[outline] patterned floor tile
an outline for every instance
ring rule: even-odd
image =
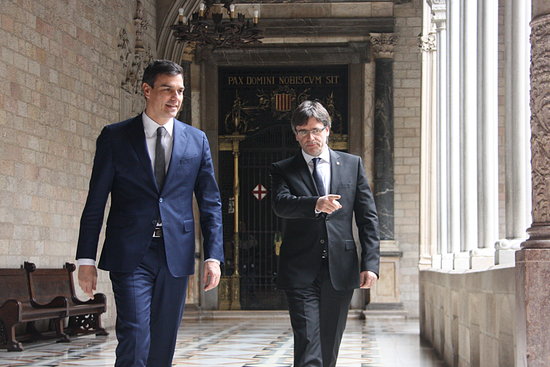
[[[216,367],[220,366],[245,367],[291,367],[293,362],[293,334],[288,320],[260,319],[249,318],[200,321],[185,320],[179,333],[174,357],[173,366],[201,366]],[[418,321],[383,319],[366,320],[350,319],[343,338],[337,367],[389,367],[394,366],[405,367],[442,367],[443,363],[435,357],[432,351],[420,346],[418,331]],[[108,337],[84,336],[76,338],[70,343],[40,342],[24,345],[24,352],[10,352],[0,351],[0,366],[21,367],[63,367],[86,366],[100,367],[113,365],[116,342],[113,331]]]

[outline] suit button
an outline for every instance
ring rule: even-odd
[[[152,224],[155,225],[157,224],[157,220],[155,218],[153,221],[152,219]]]
[[[321,244],[324,244],[325,242],[324,238],[323,240],[322,238],[320,241]]]

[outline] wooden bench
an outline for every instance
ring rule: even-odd
[[[69,335],[84,334],[109,335],[101,325],[101,314],[106,311],[106,296],[101,293],[96,293],[93,299],[86,301],[82,301],[76,297],[74,285],[73,273],[77,267],[71,263],[66,263],[63,268],[36,268],[35,264],[25,261],[24,266],[28,274],[30,296],[33,301],[38,303],[51,301],[53,298],[61,296],[67,300],[68,308],[68,325],[64,332]]]
[[[52,320],[55,326],[55,334],[59,341],[70,341],[64,331],[64,319],[68,314],[68,301],[63,297],[52,297],[43,303],[37,302],[30,298],[27,271],[22,268],[20,269],[0,269],[0,344],[5,346],[8,351],[23,351],[22,345],[16,338],[16,325],[23,323],[27,323],[27,331],[30,332],[32,340],[36,339],[39,335],[33,328],[33,322],[39,320]]]

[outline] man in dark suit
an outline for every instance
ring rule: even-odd
[[[221,200],[214,174],[208,140],[203,132],[175,119],[183,100],[183,69],[172,61],[158,60],[150,64],[144,71],[142,88],[146,104],[145,111],[136,117],[104,127],[98,138],[87,200],[82,214],[76,258],[79,264],[79,283],[84,292],[91,298],[96,287],[97,275],[95,261],[106,202],[110,193],[111,202],[103,248],[98,267],[110,272],[117,312],[116,331],[118,342],[115,367],[166,367],[171,366],[178,328],[182,317],[188,278],[194,271],[195,247],[195,229],[193,213],[193,193],[199,206],[205,260],[203,276],[204,290],[210,290],[217,286],[220,278],[220,264],[223,260]]]
[[[378,278],[379,264],[379,245],[378,222],[374,200],[366,178],[361,157],[328,149],[327,140],[330,133],[331,119],[326,109],[319,102],[305,101],[292,114],[291,127],[302,150],[296,156],[272,164],[272,206],[275,213],[283,219],[283,242],[281,246],[277,285],[286,292],[294,335],[294,367],[331,367],[335,366],[354,288],[370,288]],[[359,235],[360,259],[352,231],[352,220],[354,213]]]

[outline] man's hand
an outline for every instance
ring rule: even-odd
[[[220,280],[221,274],[220,264],[215,261],[205,261],[204,264],[203,278],[204,290],[208,291],[218,286]]]
[[[94,299],[94,291],[96,290],[97,282],[97,270],[95,266],[91,265],[79,265],[78,278],[79,286],[83,291],[90,299]]]
[[[360,273],[360,288],[363,289],[368,289],[372,287],[378,278],[376,274],[374,272],[368,271],[364,271]]]
[[[330,214],[343,207],[341,205],[337,200],[341,198],[341,196],[339,195],[330,194],[328,195],[319,197],[316,204],[315,210],[318,212],[324,212],[328,214]]]

